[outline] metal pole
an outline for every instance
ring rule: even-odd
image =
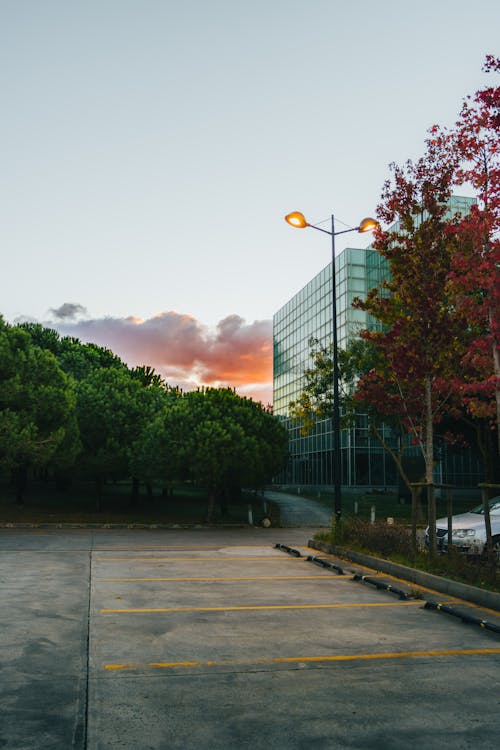
[[[341,453],[340,408],[339,393],[338,341],[337,332],[336,276],[335,267],[335,234],[342,234],[355,231],[364,232],[373,230],[378,223],[372,219],[364,219],[357,227],[345,229],[335,233],[335,223],[333,213],[331,217],[331,232],[317,225],[309,224],[301,212],[293,212],[284,217],[287,222],[298,228],[310,227],[330,235],[332,240],[332,331],[333,353],[333,384],[334,388],[332,421],[333,437],[332,478],[334,489],[334,506],[335,518],[339,530],[342,511],[341,486],[341,470],[342,466]]]
[[[336,524],[340,521],[342,513],[341,484],[341,461],[340,428],[339,385],[338,348],[337,323],[336,284],[335,255],[335,233],[334,216],[332,213],[331,218],[332,258],[332,317],[333,351],[333,458],[332,466],[333,470],[334,494],[334,508]]]

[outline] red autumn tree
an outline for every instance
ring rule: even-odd
[[[382,354],[381,365],[359,381],[358,399],[374,406],[380,414],[400,418],[423,452],[426,469],[425,481],[430,486],[429,519],[433,531],[432,477],[433,473],[434,427],[444,413],[455,418],[464,413],[475,422],[488,420],[494,429],[500,421],[500,285],[499,280],[500,256],[500,88],[488,86],[465,100],[459,119],[452,130],[431,128],[425,157],[415,164],[409,162],[403,168],[392,165],[393,178],[385,184],[377,216],[386,223],[398,222],[393,230],[378,233],[374,246],[389,262],[391,281],[369,293],[366,300],[357,304],[379,322],[379,330],[365,333]],[[477,195],[477,205],[463,215],[452,215],[448,207],[453,187],[471,184]],[[484,70],[500,72],[500,60],[489,55]]]
[[[496,433],[497,468],[500,452],[500,316],[500,85],[483,88],[465,100],[454,130],[446,131],[435,128],[431,131],[432,142],[448,151],[452,149],[458,161],[454,177],[455,185],[471,185],[477,196],[477,204],[450,232],[454,245],[448,283],[448,291],[455,307],[466,317],[471,334],[471,340],[455,378],[455,385],[460,390],[463,406],[467,414],[474,419],[489,420],[490,430]],[[487,56],[483,71],[500,73],[500,58]]]
[[[430,527],[434,531],[435,508],[433,489],[434,447],[434,427],[456,398],[453,379],[456,363],[464,356],[466,329],[462,312],[449,303],[448,281],[451,265],[451,244],[448,236],[449,226],[459,218],[451,214],[450,204],[452,181],[456,166],[452,151],[429,142],[426,155],[416,163],[408,162],[403,168],[392,164],[393,179],[386,182],[377,214],[382,223],[394,225],[392,229],[377,232],[373,247],[388,261],[391,279],[368,293],[366,300],[357,302],[356,306],[368,312],[378,323],[378,330],[366,331],[363,335],[374,344],[382,356],[377,367],[359,380],[357,398],[373,407],[383,416],[399,418],[416,445],[420,446],[425,464],[425,481],[428,486]]]

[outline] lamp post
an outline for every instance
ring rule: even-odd
[[[331,236],[332,272],[332,331],[333,353],[333,413],[332,417],[333,435],[333,458],[334,508],[336,524],[340,521],[342,513],[341,484],[340,406],[339,399],[338,337],[337,330],[336,277],[335,266],[335,236],[342,234],[356,231],[360,233],[364,233],[372,231],[379,226],[375,219],[368,217],[362,220],[357,227],[335,232],[335,222],[333,213],[331,217],[331,232],[316,225],[309,224],[301,212],[295,211],[285,216],[285,220],[292,226],[296,228],[302,228],[309,227],[327,234]]]

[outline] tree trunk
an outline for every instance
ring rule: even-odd
[[[138,478],[134,477],[132,479],[132,484],[130,504],[134,508],[138,503],[140,486],[140,482]]]
[[[417,521],[419,520],[419,516],[421,487],[411,486],[411,497],[412,507],[411,511],[412,519],[412,551],[415,556],[418,550],[417,537]]]
[[[500,480],[500,453],[497,453],[494,436],[492,431],[486,423],[486,420],[470,420],[464,419],[465,425],[469,425],[474,429],[477,445],[480,453],[484,468],[484,482],[489,483],[494,483]]]
[[[224,487],[220,492],[220,501],[221,515],[224,517],[228,515],[229,511],[229,491],[227,487]]]
[[[101,479],[96,479],[95,481],[96,497],[96,510],[99,514],[101,512],[102,504],[102,483]]]
[[[493,353],[494,373],[496,380],[495,394],[496,402],[497,439],[497,451],[500,456],[500,355],[496,340],[494,326],[493,311],[491,306],[489,311],[490,325],[490,330],[493,336]]]
[[[452,532],[453,526],[452,520],[453,516],[453,493],[451,488],[447,488],[447,518],[448,540],[448,551],[450,554],[453,550],[453,536]]]
[[[400,447],[397,454],[385,440],[382,433],[377,426],[373,424],[371,428],[375,436],[379,441],[384,449],[393,459],[397,467],[399,473],[404,483],[409,490],[412,491],[410,478],[408,476],[403,467],[403,456],[404,448],[401,443],[401,437],[398,443]]]
[[[27,484],[27,467],[23,465],[18,467],[15,471],[14,478],[15,485],[16,505],[21,508],[24,507],[24,497]]]
[[[210,487],[208,495],[207,519],[207,523],[212,523],[214,519],[215,515],[215,504],[216,500],[215,493],[215,489]]]
[[[429,550],[431,555],[435,554],[437,550],[436,531],[436,511],[434,485],[433,480],[434,458],[434,435],[433,420],[432,397],[432,387],[430,375],[426,375],[425,380],[425,446],[424,451],[427,492],[429,532]]]

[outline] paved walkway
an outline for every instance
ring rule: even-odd
[[[271,491],[265,491],[264,496],[265,498],[278,504],[280,508],[281,526],[290,528],[309,527],[314,528],[331,526],[332,511],[314,500],[303,498],[297,495]]]

